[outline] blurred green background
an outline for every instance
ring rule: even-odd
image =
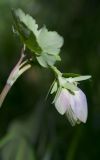
[[[64,45],[61,54],[62,62],[57,64],[59,69],[63,72],[70,72],[79,73],[84,75],[88,74],[92,75],[92,81],[83,82],[80,86],[87,96],[89,113],[87,123],[79,125],[75,127],[71,127],[65,116],[59,115],[54,106],[51,103],[54,97],[49,97],[47,101],[45,101],[45,97],[52,82],[53,76],[51,72],[45,69],[43,69],[38,65],[34,64],[34,66],[21,77],[15,84],[7,96],[5,101],[0,111],[0,160],[92,160],[100,158],[100,84],[99,80],[100,68],[100,0],[94,0],[46,0],[0,0],[0,90],[2,91],[3,87],[10,72],[19,59],[22,45],[17,37],[13,34],[12,29],[13,19],[11,13],[11,8],[22,8],[27,13],[31,14],[37,21],[40,27],[44,24],[51,30],[55,30],[64,37]]]

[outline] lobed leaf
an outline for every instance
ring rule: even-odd
[[[59,55],[58,55],[63,44],[63,39],[57,32],[53,31],[48,31],[46,27],[42,27],[39,31],[38,29],[38,25],[36,23],[35,19],[34,19],[29,15],[24,13],[21,9],[16,9],[18,10],[12,10],[13,18],[14,16],[15,28],[17,32],[18,32],[22,42],[26,45],[27,49],[28,48],[37,55],[38,55],[37,58],[38,61],[41,66],[46,67],[54,65],[56,61],[57,61],[61,60]]]
[[[46,27],[44,26],[40,31],[39,35],[37,41],[38,39],[38,42],[44,52],[49,54],[52,55],[59,54],[60,50],[61,46],[62,47],[64,39],[63,41],[63,39],[57,32],[53,31],[48,31]]]
[[[20,9],[16,9],[18,10],[12,10],[12,12],[14,19],[15,25],[14,25],[16,30],[17,30],[21,39],[21,40],[27,47],[28,48],[33,52],[40,54],[42,51],[42,50],[37,41],[37,37],[36,37],[39,33],[38,29],[37,31],[38,27],[38,26],[35,21],[31,16],[27,15],[25,15],[25,13]]]

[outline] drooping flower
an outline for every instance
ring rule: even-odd
[[[67,117],[71,124],[73,125],[77,124],[81,122],[85,123],[86,122],[88,113],[87,108],[87,102],[85,94],[83,93],[81,89],[77,88],[79,89],[76,91],[75,90],[73,95],[71,92],[64,88],[62,88],[57,98],[58,99],[55,99],[54,103],[57,110],[61,115],[66,114]]]
[[[81,89],[77,87],[78,81],[86,80],[87,79],[91,78],[91,76],[83,76],[73,77],[66,78],[61,75],[58,75],[58,79],[55,81],[54,82],[51,92],[51,94],[55,92],[56,94],[53,102],[55,106],[55,107],[60,114],[63,115],[65,114],[67,117],[69,121],[72,125],[73,127],[76,124],[82,123],[80,122],[86,123],[88,112],[87,105],[87,101],[86,97],[84,93]]]

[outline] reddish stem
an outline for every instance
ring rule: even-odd
[[[22,49],[21,54],[21,56],[18,62],[15,66],[13,70],[11,72],[7,80],[6,84],[3,89],[0,95],[0,107],[1,107],[4,100],[7,94],[11,88],[13,84],[21,74],[25,72],[25,71],[31,67],[31,65],[28,65],[28,64],[20,69],[21,62],[22,62],[25,56],[24,53],[25,49],[25,45]],[[20,73],[19,75],[17,74]]]
[[[1,107],[4,100],[11,87],[10,85],[6,83],[6,84],[3,89],[1,94],[0,95],[0,107]]]

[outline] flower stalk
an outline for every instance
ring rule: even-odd
[[[0,107],[1,107],[5,99],[5,98],[12,86],[21,75],[30,68],[31,68],[31,64],[28,63],[28,60],[24,60],[25,56],[24,52],[25,50],[25,45],[22,49],[21,54],[21,56],[18,62],[13,69],[10,74],[4,87],[0,95]]]

